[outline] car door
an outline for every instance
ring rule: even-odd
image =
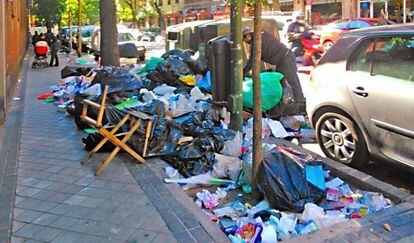
[[[359,115],[368,133],[369,139],[376,144],[378,151],[387,157],[408,164],[414,165],[414,70],[414,36],[393,36],[391,37],[372,38],[363,41],[355,51],[355,53],[348,62],[347,69],[348,88],[350,96]]]

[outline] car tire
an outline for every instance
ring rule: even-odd
[[[323,45],[325,51],[329,50],[332,46],[334,43],[332,41],[328,40],[324,42]]]
[[[145,55],[141,56],[139,58],[140,61],[145,61]]]
[[[316,123],[316,134],[320,148],[326,156],[339,162],[355,167],[361,167],[368,161],[369,155],[366,142],[359,127],[350,119],[344,115],[333,112],[328,112],[319,117]]]

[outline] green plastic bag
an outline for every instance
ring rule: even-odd
[[[137,72],[139,73],[143,73],[155,70],[157,68],[158,64],[164,62],[165,60],[161,58],[153,57],[151,57],[149,61],[147,61],[146,65],[142,69]]]
[[[49,97],[45,99],[44,98],[44,102],[48,103],[52,103],[56,101],[55,100],[53,97]]]
[[[262,103],[262,110],[265,112],[271,109],[279,103],[281,99],[283,94],[283,90],[282,86],[280,82],[283,78],[283,74],[276,72],[264,72],[260,74],[261,81]],[[253,81],[250,77],[243,82],[243,106],[246,108],[253,109]]]
[[[114,106],[117,108],[125,108],[127,106],[131,106],[138,103],[138,104],[142,104],[141,103],[137,98],[132,98],[128,100],[120,103]]]

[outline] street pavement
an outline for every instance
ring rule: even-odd
[[[13,210],[11,231],[6,219],[0,222],[0,242],[6,239],[11,232],[11,242],[118,242],[122,241],[137,242],[193,242],[197,238],[212,241],[200,224],[166,189],[161,180],[145,165],[138,165],[130,159],[123,160],[118,155],[101,176],[95,177],[93,173],[107,154],[97,154],[85,167],[79,163],[86,154],[81,140],[86,134],[76,129],[75,123],[62,112],[58,112],[53,104],[47,104],[36,99],[38,95],[49,91],[50,86],[56,84],[60,77],[60,67],[53,67],[42,69],[29,69],[30,61],[25,63],[22,80],[17,88],[16,99],[8,119],[13,124],[7,124],[5,129],[12,132],[5,134],[3,146],[7,158],[5,164],[0,166],[6,168],[1,192],[10,192],[0,200],[1,206],[6,205],[0,209],[0,217],[6,218],[10,204]],[[13,158],[7,150],[16,152],[14,164]]]

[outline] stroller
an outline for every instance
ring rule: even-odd
[[[46,41],[38,41],[40,42],[36,43],[34,50],[35,51],[35,55],[34,60],[32,64],[32,68],[42,67],[45,68],[49,66],[47,59],[48,47],[48,45]]]

